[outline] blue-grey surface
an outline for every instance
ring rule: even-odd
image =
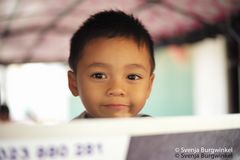
[[[227,160],[240,160],[240,129],[234,129],[230,130],[220,130],[216,131],[196,132],[189,133],[171,134],[161,135],[143,136],[133,137],[131,138],[127,160],[177,160],[182,159],[188,160],[192,159]]]

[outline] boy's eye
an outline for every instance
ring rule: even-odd
[[[137,80],[142,79],[142,77],[138,75],[134,74],[131,74],[126,77],[130,80]]]
[[[97,79],[106,79],[108,77],[103,73],[95,73],[90,76],[91,77]]]

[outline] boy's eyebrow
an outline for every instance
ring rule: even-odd
[[[94,62],[92,63],[87,66],[88,68],[95,67],[111,67],[111,65],[106,63],[98,62]],[[126,68],[137,68],[141,69],[145,71],[147,71],[147,69],[144,65],[135,63],[134,64],[130,64],[126,65]]]
[[[93,67],[106,67],[111,66],[105,63],[98,62],[94,62],[92,63],[87,66],[88,68]]]
[[[146,67],[144,65],[138,64],[130,64],[125,67],[129,68],[133,68],[132,67],[141,69],[145,71],[147,71]]]

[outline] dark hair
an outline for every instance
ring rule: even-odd
[[[151,73],[154,71],[155,65],[153,45],[153,42],[149,33],[148,32],[138,19],[134,18],[133,15],[128,15],[121,11],[115,11],[112,10],[108,11],[103,11],[91,16],[90,18],[86,20],[83,24],[74,34],[71,39],[70,50],[70,55],[68,61],[69,65],[74,72],[76,72],[77,64],[82,55],[82,51],[87,43],[91,40],[102,37],[110,38],[119,37],[123,37],[132,38],[139,46],[144,45],[147,47],[149,53],[151,64]]]

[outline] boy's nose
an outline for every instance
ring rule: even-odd
[[[107,91],[107,95],[110,96],[125,96],[126,94],[126,92],[124,88],[123,89],[123,84],[120,82],[115,82],[117,81],[113,82],[110,84],[109,83],[109,87]]]

